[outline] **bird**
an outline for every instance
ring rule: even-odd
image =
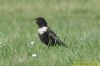
[[[54,33],[48,25],[47,21],[42,17],[38,17],[34,19],[36,23],[38,26],[38,33],[39,37],[42,42],[43,43],[47,46],[52,46],[59,45],[63,45],[64,47],[65,43],[61,41],[59,37]]]

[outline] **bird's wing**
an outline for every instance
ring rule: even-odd
[[[49,37],[53,37],[51,38],[55,39],[55,43],[62,44],[64,44],[54,32],[49,28],[48,27]]]

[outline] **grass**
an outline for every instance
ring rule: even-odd
[[[95,66],[100,65],[100,7],[99,0],[54,0],[0,0],[0,66],[83,66],[81,65],[88,66]],[[42,16],[45,17],[49,24],[49,25],[62,40],[64,40],[65,35],[66,37],[65,43],[68,45],[68,48],[60,47],[61,46],[51,47],[47,47],[43,44],[40,41],[37,34],[37,26],[32,19],[38,16]],[[36,57],[32,57],[32,54],[36,54]],[[31,43],[32,41],[35,42],[33,45]]]

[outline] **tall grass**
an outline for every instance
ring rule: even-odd
[[[99,62],[100,64],[100,7],[99,0],[54,0],[0,0],[0,66],[80,66],[84,65],[89,66],[95,66],[100,65]],[[60,46],[51,47],[47,47],[43,44],[41,42],[38,37],[37,32],[37,25],[31,20],[38,16],[42,16],[47,20],[49,25],[52,29],[62,40],[63,42],[65,35],[66,37],[66,38],[65,42],[68,47],[69,48],[65,48]],[[36,54],[36,56],[32,58],[32,54]],[[30,43],[33,42],[33,44]]]

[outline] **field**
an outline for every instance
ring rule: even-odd
[[[98,0],[0,0],[0,66],[95,66],[100,65],[100,1]],[[37,17],[40,16],[44,17],[47,20],[49,25],[55,33],[59,36],[63,42],[65,37],[65,42],[68,47],[69,48],[67,48],[60,46],[51,47],[47,47],[43,44],[41,42],[38,37],[37,30],[38,29],[33,19]]]

